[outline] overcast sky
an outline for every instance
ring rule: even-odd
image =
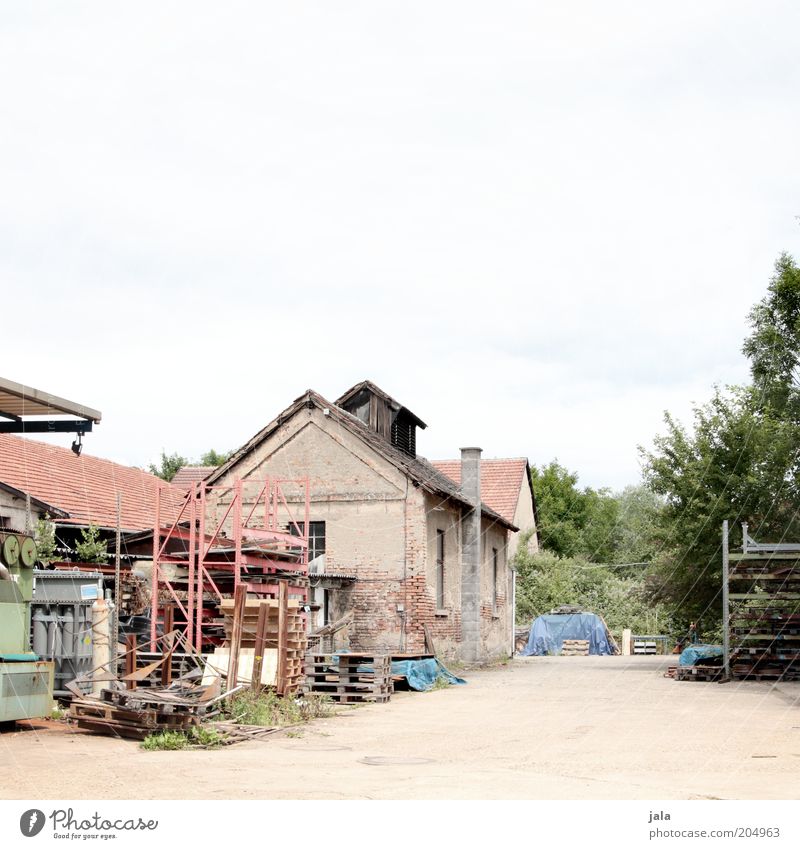
[[[98,408],[104,420],[85,441],[87,453],[143,466],[164,450],[195,457],[205,450],[236,448],[310,386],[331,400],[360,379],[371,378],[428,423],[418,450],[431,459],[456,456],[461,445],[479,444],[487,457],[526,455],[537,465],[557,457],[588,485],[621,487],[640,478],[637,444],[652,442],[667,408],[682,417],[718,383],[740,383],[748,374],[740,349],[750,305],[762,297],[780,251],[800,254],[798,140],[800,136],[800,5],[787,2],[377,2],[261,2],[3,3],[0,33],[0,261],[3,375]]]

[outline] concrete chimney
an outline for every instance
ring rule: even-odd
[[[462,518],[462,571],[461,594],[461,626],[462,638],[461,655],[464,661],[473,662],[480,659],[481,546],[481,479],[480,470],[482,449],[474,447],[461,449],[461,491],[466,500],[472,505],[471,509],[466,510]]]

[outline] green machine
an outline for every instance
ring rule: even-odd
[[[53,663],[41,660],[30,651],[30,612],[33,589],[33,571],[37,558],[35,540],[29,535],[2,531],[0,535],[0,723],[50,715],[53,701]]]

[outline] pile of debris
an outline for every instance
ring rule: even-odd
[[[84,696],[75,699],[70,703],[69,717],[76,721],[79,728],[106,734],[141,740],[152,734],[169,730],[185,732],[218,714],[222,701],[229,697],[230,693],[219,694],[219,685],[204,686],[182,679],[166,688],[154,688],[127,690],[109,687],[101,689],[97,696]]]

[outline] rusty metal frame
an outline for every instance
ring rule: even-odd
[[[159,610],[159,590],[166,589],[185,618],[186,641],[200,652],[203,642],[203,594],[210,589],[221,601],[224,595],[210,573],[212,569],[230,573],[233,578],[233,593],[243,583],[247,583],[248,592],[268,596],[280,593],[276,572],[295,572],[300,579],[308,577],[308,540],[310,509],[309,479],[268,479],[237,479],[231,484],[214,486],[199,482],[192,485],[175,519],[170,523],[162,521],[163,506],[161,492],[166,485],[159,485],[156,494],[156,519],[153,536],[153,557],[151,613],[151,640],[155,640]],[[169,562],[188,566],[186,602],[180,600],[164,569]],[[168,554],[169,542],[178,539],[189,545],[186,557]],[[299,505],[294,499],[291,505],[285,491],[287,485],[300,489]],[[254,553],[244,551],[252,541],[257,549],[266,542],[272,545],[270,552]],[[209,517],[209,507],[226,506],[219,520]],[[294,586],[293,591],[306,601],[308,592],[305,586]],[[246,488],[255,484],[258,488],[251,505]],[[243,572],[252,578],[264,577],[264,581],[243,581]],[[220,495],[231,497],[228,505],[218,499]],[[261,526],[253,524],[255,515],[263,522]],[[286,530],[280,523],[281,514],[285,517]],[[233,544],[224,548],[223,541]],[[302,520],[295,514],[302,511]],[[181,525],[189,522],[188,530]]]

